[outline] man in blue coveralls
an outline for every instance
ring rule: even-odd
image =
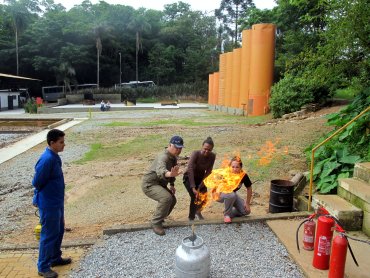
[[[65,144],[64,139],[65,133],[57,129],[51,129],[47,135],[47,140],[48,146],[40,157],[35,166],[35,173],[32,184],[35,187],[33,200],[33,204],[38,207],[40,215],[40,222],[42,226],[39,247],[39,256],[37,266],[39,275],[45,277],[58,277],[57,273],[51,269],[51,267],[69,264],[72,262],[71,258],[62,258],[61,244],[63,238],[65,225],[64,222],[64,204],[65,186],[61,159],[58,153],[63,151]]]

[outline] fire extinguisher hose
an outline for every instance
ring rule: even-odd
[[[298,251],[300,254],[299,241],[298,237],[299,233],[300,227],[305,223],[309,221],[312,221],[312,218],[315,217],[311,215],[310,217],[306,219],[302,222],[301,222],[296,231],[296,243]]]
[[[359,266],[359,265],[355,257],[352,249],[349,242],[346,234],[343,234],[345,237],[347,241],[349,250],[353,259],[353,260],[355,263],[358,268]]]

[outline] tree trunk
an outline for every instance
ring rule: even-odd
[[[139,33],[137,30],[136,35],[136,83],[138,83],[138,60],[139,44]]]
[[[100,55],[99,54],[99,50],[97,47],[97,88],[99,88],[99,67],[100,69],[99,61],[100,63],[99,58]]]
[[[16,74],[19,75],[19,56],[18,41],[18,31],[16,27],[15,28],[15,35],[16,51]]]

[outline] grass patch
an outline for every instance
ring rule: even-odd
[[[80,164],[82,164],[88,161],[90,161],[95,160],[99,153],[101,153],[102,148],[102,144],[100,143],[95,143],[91,145],[91,147],[90,151],[87,152],[82,159],[76,161],[75,163]]]
[[[271,119],[271,115],[260,116],[252,117],[232,116],[228,115],[224,116],[215,116],[213,115],[209,117],[204,117],[198,120],[188,119],[177,119],[179,120],[169,119],[152,121],[140,122],[112,122],[103,125],[109,127],[134,126],[138,126],[149,127],[153,126],[174,125],[180,125],[190,127],[204,126],[219,125],[225,125],[236,124],[249,125],[254,124],[263,123]]]
[[[138,98],[137,101],[139,103],[155,103],[160,101],[156,98],[152,97],[147,97],[149,98]]]
[[[101,160],[105,160],[107,161],[113,158],[120,157],[123,159],[129,156],[136,156],[137,154],[150,152],[153,148],[158,149],[160,148],[161,144],[163,144],[163,137],[158,135],[151,135],[149,136],[141,137],[133,139],[129,141],[112,145],[103,145],[99,143],[92,144],[89,152],[87,152],[83,158],[74,162],[77,164],[83,164],[90,161]]]
[[[344,89],[338,89],[335,93],[334,98],[344,99],[351,100],[356,96],[356,94],[355,90],[348,88]]]

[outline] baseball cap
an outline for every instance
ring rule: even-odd
[[[182,148],[184,147],[184,143],[183,139],[179,136],[173,136],[170,141],[170,144],[172,144],[177,148]]]

